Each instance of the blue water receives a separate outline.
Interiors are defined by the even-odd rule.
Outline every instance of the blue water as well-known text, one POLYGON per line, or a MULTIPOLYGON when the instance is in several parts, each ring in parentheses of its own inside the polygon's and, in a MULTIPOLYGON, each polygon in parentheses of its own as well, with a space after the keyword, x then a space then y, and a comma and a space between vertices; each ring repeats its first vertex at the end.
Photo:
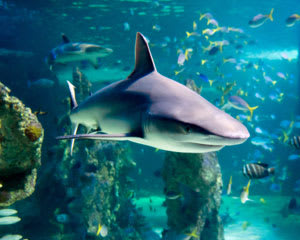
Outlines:
MULTIPOLYGON (((134 67, 134 45, 136 32, 141 32, 147 38, 158 72, 185 85, 187 79, 193 80, 201 91, 201 95, 219 108, 227 104, 230 96, 239 96, 251 107, 259 106, 254 110, 252 118, 247 107, 242 110, 231 107, 224 110, 242 122, 247 128, 251 136, 244 144, 226 147, 218 153, 225 190, 231 175, 233 179, 232 192, 238 197, 242 188, 249 181, 241 173, 243 164, 254 162, 264 162, 275 168, 275 175, 262 180, 252 181, 249 198, 254 195, 258 202, 261 197, 268 199, 264 207, 269 209, 262 213, 262 205, 251 205, 249 209, 267 215, 276 213, 293 197, 299 197, 300 192, 299 157, 299 150, 289 144, 291 137, 299 135, 300 122, 299 99, 299 70, 300 20, 291 27, 285 26, 285 20, 294 13, 300 14, 300 5, 298 0, 290 0, 240 1, 236 0, 186 1, 167 0, 155 1, 124 0, 120 1, 72 1, 66 0, 60 1, 48 0, 40 1, 0 0, 0 65, 1 81, 12 90, 12 95, 16 96, 35 112, 40 109, 48 114, 39 118, 45 130, 45 135, 40 176, 49 174, 46 169, 52 167, 54 172, 50 184, 46 185, 44 181, 37 181, 37 190, 32 199, 35 209, 32 215, 24 219, 23 225, 9 227, 8 231, 1 226, 0 230, 3 235, 12 232, 20 233, 33 239, 44 239, 37 236, 55 236, 58 227, 53 216, 55 208, 63 208, 60 199, 65 199, 65 183, 61 179, 72 177, 60 175, 67 166, 54 167, 49 153, 55 152, 56 136, 70 132, 57 123, 70 111, 67 102, 68 94, 66 80, 72 80, 72 65, 62 65, 63 71, 51 71, 45 60, 51 50, 62 42, 61 36, 63 32, 71 41, 93 43, 113 49, 112 55, 99 59, 99 69, 95 70, 88 62, 81 63, 82 69, 91 83, 91 93, 110 83, 127 77, 134 67), (268 14, 274 8, 273 21, 267 18, 262 26, 251 28, 248 23, 257 14, 268 14), (50 79, 55 86, 29 86, 41 78, 50 79), (219 25, 208 25, 208 18, 198 19, 204 13, 210 13, 219 25), (26 225, 37 224, 41 218, 43 234, 31 228, 26 231, 26 225), (202 33, 206 28, 217 31, 212 36, 202 33), (210 53, 204 49, 216 46, 216 53, 210 53), (187 55, 179 65, 180 52, 187 55), (53 206, 47 211, 48 202, 53 202, 53 206), (221 49, 218 44, 225 40, 221 49), (193 33, 188 38, 186 32, 193 33), (46 196, 48 188, 51 194, 46 196), (276 204, 270 204, 273 198, 276 204), (232 88, 225 90, 231 84, 232 88)), ((154 173, 163 167, 164 151, 130 143, 129 147, 136 166, 130 173, 134 183, 135 197, 163 196, 164 183, 160 177, 155 177, 154 173)), ((289 231, 288 222, 281 230, 279 216, 274 216, 276 227, 260 225, 255 231, 255 216, 245 214, 231 230, 237 232, 242 229, 242 222, 251 221, 249 239, 296 239, 284 234, 289 231), (274 235, 270 234, 274 229, 279 233, 274 235), (257 238, 251 236, 257 234, 257 238)), ((247 205, 234 205, 236 200, 228 199, 224 196, 231 207, 247 213, 247 205)), ((70 233, 73 225, 61 225, 60 234, 70 233)), ((239 239, 239 235, 230 237, 231 233, 225 226, 225 239, 239 239)), ((167 224, 150 224, 161 231, 167 224)), ((18 203, 19 210, 27 204, 28 199, 18 203)), ((85 239, 85 223, 82 223, 82 235, 79 239, 85 239)), ((294 222, 299 223, 299 216, 293 216, 294 222)), ((151 218, 147 221, 157 221, 157 217, 151 218)), ((247 237, 247 229, 241 232, 247 237)))

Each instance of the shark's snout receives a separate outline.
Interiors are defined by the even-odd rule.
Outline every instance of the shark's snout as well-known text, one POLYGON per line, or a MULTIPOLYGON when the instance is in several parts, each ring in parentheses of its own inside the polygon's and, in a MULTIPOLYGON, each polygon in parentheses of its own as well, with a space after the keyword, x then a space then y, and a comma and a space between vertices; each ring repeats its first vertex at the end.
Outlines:
POLYGON ((224 112, 219 110, 217 110, 209 119, 205 119, 202 123, 202 127, 206 130, 208 134, 206 135, 204 140, 207 144, 228 146, 240 144, 246 141, 250 136, 249 132, 245 126, 240 122, 224 112))

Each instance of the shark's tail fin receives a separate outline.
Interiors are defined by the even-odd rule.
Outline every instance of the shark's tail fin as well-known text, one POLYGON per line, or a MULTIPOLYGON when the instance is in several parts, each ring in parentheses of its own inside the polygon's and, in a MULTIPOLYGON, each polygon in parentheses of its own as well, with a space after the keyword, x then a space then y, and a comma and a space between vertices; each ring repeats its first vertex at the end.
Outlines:
MULTIPOLYGON (((71 105, 71 109, 73 109, 77 107, 78 106, 75 95, 75 86, 71 83, 68 81, 67 81, 70 93, 71 105)), ((76 135, 78 127, 78 124, 76 123, 72 123, 72 134, 75 135, 76 135)), ((71 141, 70 152, 71 156, 72 156, 74 144, 75 143, 75 139, 72 139, 71 141)))

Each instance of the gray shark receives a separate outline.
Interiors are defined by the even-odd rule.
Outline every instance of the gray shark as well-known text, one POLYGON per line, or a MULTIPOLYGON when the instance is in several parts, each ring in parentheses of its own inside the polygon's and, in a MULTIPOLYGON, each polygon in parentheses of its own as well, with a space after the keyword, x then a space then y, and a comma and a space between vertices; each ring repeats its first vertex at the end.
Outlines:
POLYGON ((76 103, 74 86, 68 81, 73 107, 70 116, 73 127, 73 135, 61 136, 56 139, 72 139, 71 153, 75 139, 127 140, 167 151, 194 153, 200 153, 220 150, 223 146, 241 144, 249 137, 249 132, 244 125, 210 103, 198 94, 181 84, 158 73, 152 58, 147 41, 141 33, 137 33, 135 51, 135 67, 132 73, 126 79, 111 84, 98 91, 79 105, 76 103), (86 126, 88 130, 97 129, 97 133, 75 135, 79 124, 86 126))
POLYGON ((64 34, 62 35, 63 43, 52 50, 46 59, 46 61, 52 71, 53 66, 59 63, 62 64, 66 64, 71 62, 88 61, 97 69, 99 66, 98 62, 98 58, 107 56, 113 52, 113 50, 109 48, 105 48, 99 45, 89 43, 71 42, 64 34))

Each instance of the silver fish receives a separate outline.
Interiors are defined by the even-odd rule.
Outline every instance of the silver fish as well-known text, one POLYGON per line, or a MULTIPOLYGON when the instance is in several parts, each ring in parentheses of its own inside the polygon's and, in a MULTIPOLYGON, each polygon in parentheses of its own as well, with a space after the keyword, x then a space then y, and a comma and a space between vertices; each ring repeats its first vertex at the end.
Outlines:
POLYGON ((17 214, 17 210, 13 209, 1 209, 0 212, 0 216, 10 216, 16 214, 17 214))
POLYGON ((0 220, 0 225, 7 225, 14 224, 20 221, 21 219, 21 218, 14 216, 10 216, 6 217, 1 217, 0 220))

